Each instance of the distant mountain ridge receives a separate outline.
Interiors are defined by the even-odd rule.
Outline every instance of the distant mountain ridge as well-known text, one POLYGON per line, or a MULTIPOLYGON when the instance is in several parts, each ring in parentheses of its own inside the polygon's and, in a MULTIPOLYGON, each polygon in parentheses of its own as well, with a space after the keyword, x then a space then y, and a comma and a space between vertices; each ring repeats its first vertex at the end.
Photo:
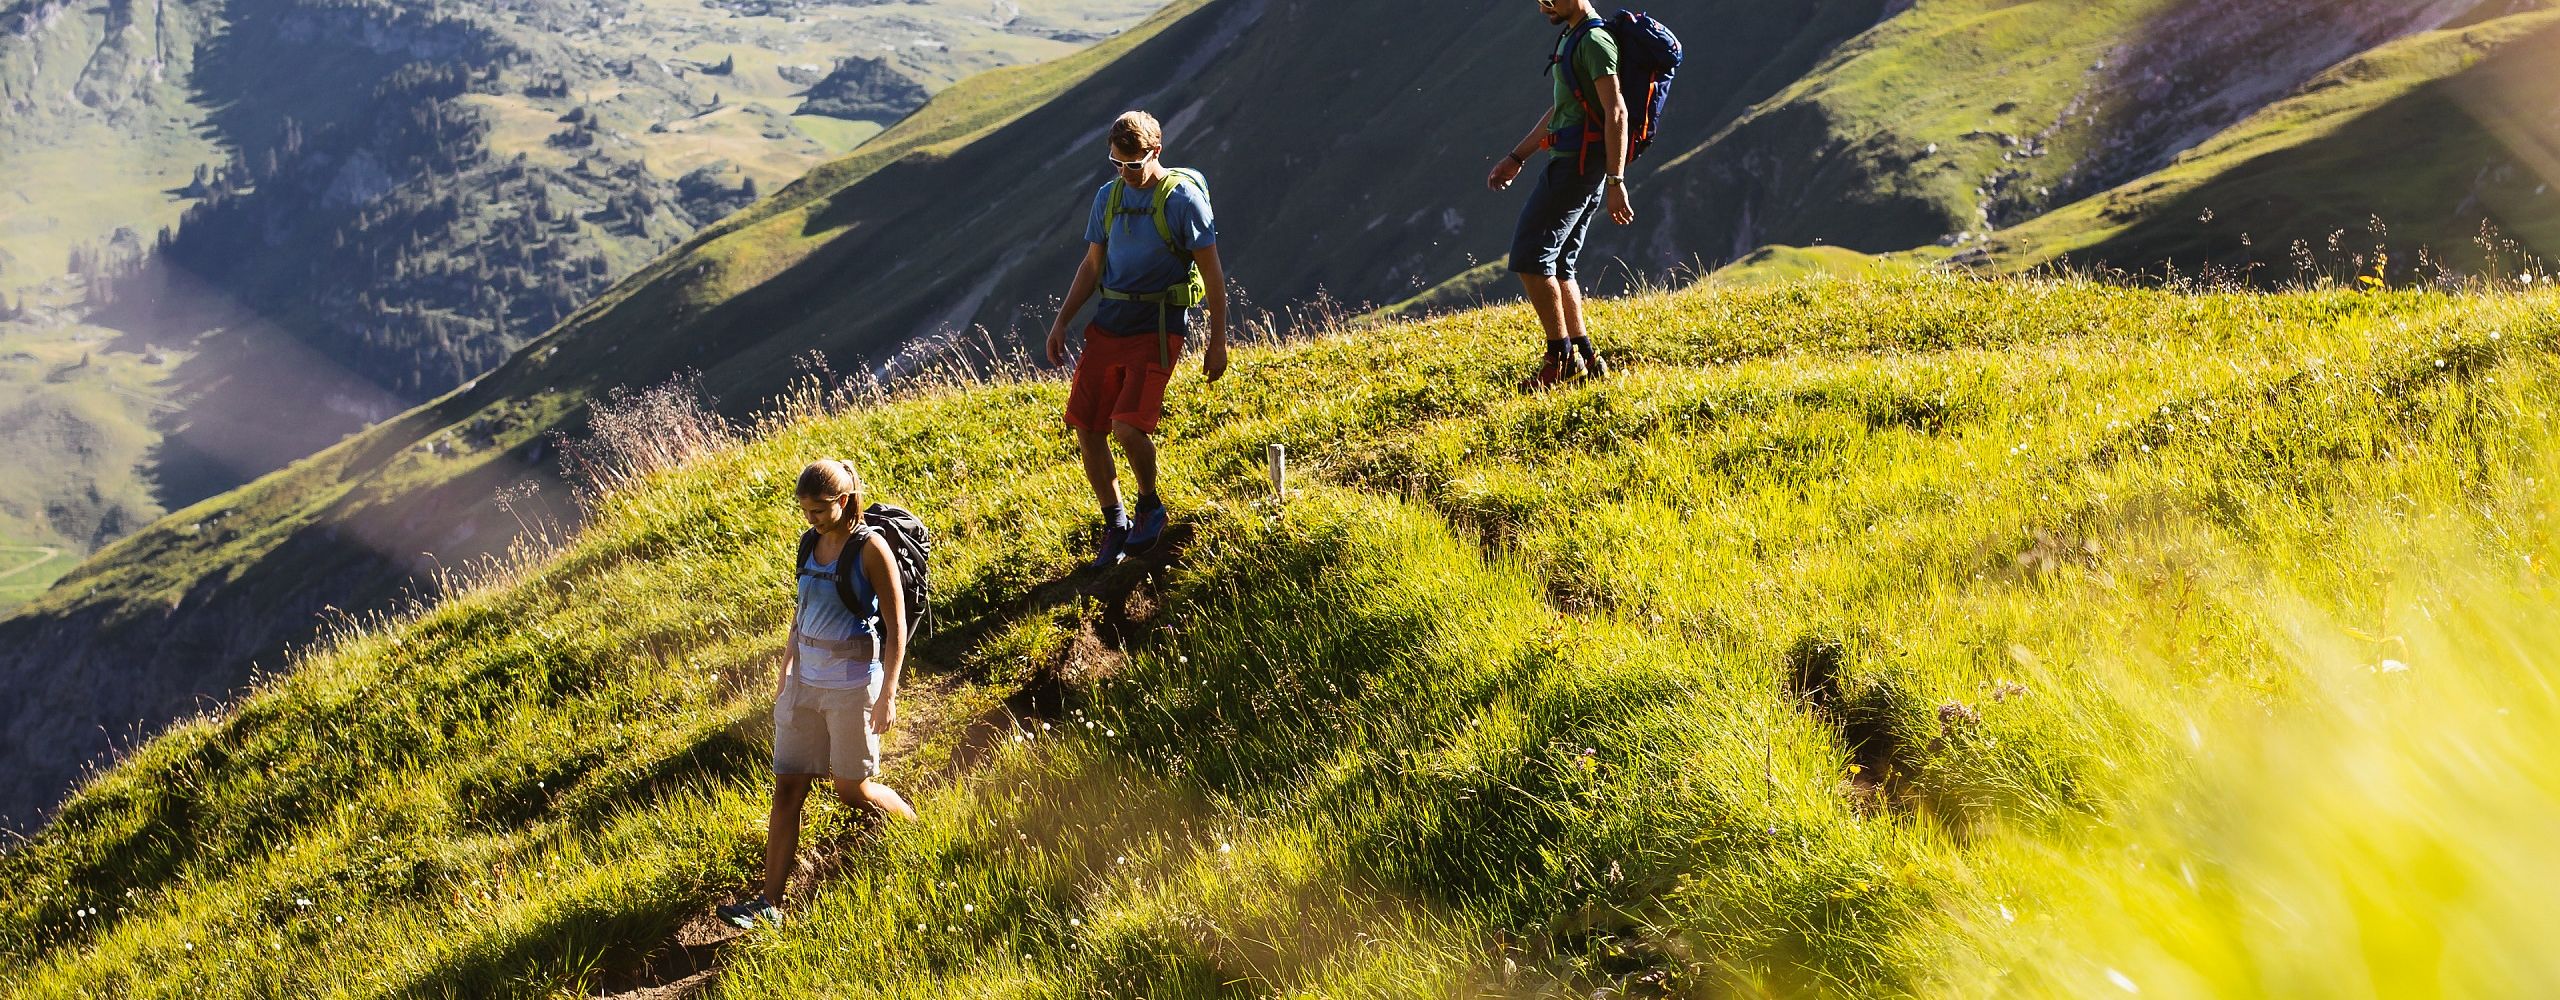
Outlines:
MULTIPOLYGON (((1125 107, 1153 107, 1169 126, 1168 159, 1210 174, 1231 269, 1251 303, 1284 308, 1317 299, 1390 304, 1437 288, 1455 302, 1506 288, 1496 266, 1520 196, 1482 191, 1482 171, 1543 103, 1542 54, 1552 29, 1525 11, 1425 0, 1382 22, 1347 0, 1184 0, 1130 33, 1056 66, 1001 72, 944 93, 878 140, 685 241, 468 386, 260 482, 177 514, 100 556, 0 630, 0 685, 55 692, 23 717, 32 732, 58 732, 51 719, 165 718, 172 698, 143 684, 127 705, 84 704, 57 684, 92 663, 135 663, 216 694, 243 677, 246 663, 307 635, 309 609, 379 607, 427 550, 448 562, 499 548, 515 527, 484 500, 499 487, 545 476, 534 445, 550 430, 574 430, 587 399, 693 368, 730 412, 747 412, 793 377, 795 357, 820 349, 848 368, 883 370, 918 341, 982 325, 1000 348, 1036 336, 1071 269, 1103 124, 1125 107)), ((2228 136, 2292 95, 2329 86, 2328 55, 2426 87, 2539 37, 2550 16, 2535 2, 2284 4, 2245 8, 2189 0, 2108 5, 1943 0, 1920 3, 1697 4, 1675 24, 1694 45, 1667 141, 1635 173, 1639 223, 1595 230, 1590 260, 1604 288, 1678 267, 1712 268, 1766 243, 1801 243, 2020 267, 2050 260, 2085 224, 2026 248, 2000 242, 2006 219, 2065 218, 2144 180, 2205 136, 2228 136), (2282 54, 2257 75, 2232 75, 2230 48, 2176 38, 2262 39, 2282 54), (2448 47, 2477 49, 2480 59, 2409 58, 2448 47)), ((20 742, 8 755, 30 754, 12 814, 42 806, 86 743, 59 752, 20 742)), ((2217 206, 2219 223, 2279 244, 2291 238, 2278 202, 2238 200, 2217 206)), ((2342 92, 2329 114, 2361 120, 2406 88, 2342 92)), ((2405 223, 2397 239, 2438 241, 2479 221, 2462 214, 2405 223)), ((2280 183, 2316 183, 2326 164, 2295 161, 2280 183)), ((2136 204, 2123 219, 2174 227, 2178 216, 2136 204)), ((2515 157, 2514 146, 2464 145, 2462 157, 2515 157)), ((2176 258, 2113 257, 2118 267, 2176 258)))
MULTIPOLYGON (((282 466, 477 376, 661 250, 876 132, 880 124, 796 115, 796 66, 857 53, 895 61, 911 102, 976 70, 1062 55, 1145 14, 1157 0, 1056 0, 1034 19, 969 2, 770 8, 643 0, 608 8, 546 0, 497 4, 380 0, 165 0, 75 4, 45 0, 0 9, 0 333, 0 359, 26 354, 41 363, 0 363, 0 410, 50 432, 0 435, 0 462, 31 471, 31 482, 0 491, 0 546, 62 546, 81 556, 132 527, 282 466), (45 373, 94 353, 109 358, 68 387, 45 373)), ((0 589, 0 609, 23 598, 0 589)))

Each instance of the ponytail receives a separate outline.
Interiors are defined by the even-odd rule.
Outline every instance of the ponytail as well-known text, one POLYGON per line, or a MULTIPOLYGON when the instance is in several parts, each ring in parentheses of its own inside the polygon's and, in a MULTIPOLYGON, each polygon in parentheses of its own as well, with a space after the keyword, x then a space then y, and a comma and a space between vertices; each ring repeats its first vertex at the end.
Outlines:
POLYGON ((862 496, 864 488, 861 478, 849 462, 839 459, 819 459, 805 467, 798 480, 796 492, 798 497, 831 501, 841 497, 846 499, 845 522, 857 521, 864 506, 862 496))

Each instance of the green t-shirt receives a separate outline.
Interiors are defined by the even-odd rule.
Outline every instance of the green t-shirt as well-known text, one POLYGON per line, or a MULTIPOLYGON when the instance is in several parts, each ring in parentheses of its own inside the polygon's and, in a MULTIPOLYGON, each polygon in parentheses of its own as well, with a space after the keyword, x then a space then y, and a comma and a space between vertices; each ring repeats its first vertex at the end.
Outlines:
MULTIPOLYGON (((1620 57, 1615 39, 1607 30, 1595 27, 1582 37, 1582 41, 1571 55, 1571 70, 1591 95, 1594 108, 1598 107, 1596 90, 1589 88, 1592 82, 1604 77, 1617 75, 1620 67, 1620 57)), ((1553 74, 1554 108, 1548 123, 1550 133, 1584 123, 1586 116, 1573 90, 1575 80, 1567 77, 1565 67, 1558 66, 1553 74)), ((1557 42, 1556 53, 1560 55, 1579 33, 1577 29, 1568 32, 1557 42)))

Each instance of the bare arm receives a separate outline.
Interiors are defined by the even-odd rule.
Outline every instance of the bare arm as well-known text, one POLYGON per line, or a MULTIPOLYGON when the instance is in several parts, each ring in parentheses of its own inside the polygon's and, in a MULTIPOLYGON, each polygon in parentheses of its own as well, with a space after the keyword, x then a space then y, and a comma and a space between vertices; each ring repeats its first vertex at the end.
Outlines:
POLYGON ((1047 354, 1052 365, 1064 363, 1067 324, 1077 315, 1096 292, 1106 261, 1104 244, 1089 242, 1087 252, 1079 266, 1074 280, 1048 335, 1047 354))
POLYGON ((1489 189, 1497 191, 1506 189, 1525 166, 1529 157, 1545 146, 1546 140, 1548 115, 1543 111, 1526 136, 1509 151, 1504 159, 1498 162, 1488 176, 1487 183, 1489 189))
MULTIPOLYGON (((1599 110, 1604 122, 1604 162, 1607 176, 1623 178, 1627 166, 1629 151, 1627 136, 1630 120, 1629 114, 1615 74, 1594 80, 1593 88, 1599 98, 1599 110)), ((1604 182, 1607 189, 1606 205, 1612 221, 1621 225, 1631 224, 1636 219, 1623 182, 1604 182)))
POLYGON ((1213 382, 1220 378, 1226 369, 1227 295, 1222 262, 1215 245, 1196 250, 1195 257, 1206 286, 1205 306, 1209 325, 1209 340, 1203 357, 1204 373, 1207 380, 1213 382))
POLYGON ((880 656, 883 673, 879 697, 874 707, 874 731, 885 733, 895 720, 895 698, 900 685, 907 643, 904 606, 898 566, 884 539, 875 533, 869 537, 864 550, 868 558, 862 560, 863 571, 880 605, 880 656))

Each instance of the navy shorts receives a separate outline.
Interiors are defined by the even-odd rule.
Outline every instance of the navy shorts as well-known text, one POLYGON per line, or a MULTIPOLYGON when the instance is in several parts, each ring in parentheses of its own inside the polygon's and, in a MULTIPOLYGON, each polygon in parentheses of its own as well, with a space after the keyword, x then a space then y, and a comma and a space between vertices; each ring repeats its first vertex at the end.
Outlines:
POLYGON ((1576 261, 1594 218, 1601 214, 1603 170, 1596 165, 1587 174, 1577 169, 1577 156, 1557 155, 1548 157, 1519 220, 1508 266, 1512 272, 1572 279, 1575 274, 1576 261))

